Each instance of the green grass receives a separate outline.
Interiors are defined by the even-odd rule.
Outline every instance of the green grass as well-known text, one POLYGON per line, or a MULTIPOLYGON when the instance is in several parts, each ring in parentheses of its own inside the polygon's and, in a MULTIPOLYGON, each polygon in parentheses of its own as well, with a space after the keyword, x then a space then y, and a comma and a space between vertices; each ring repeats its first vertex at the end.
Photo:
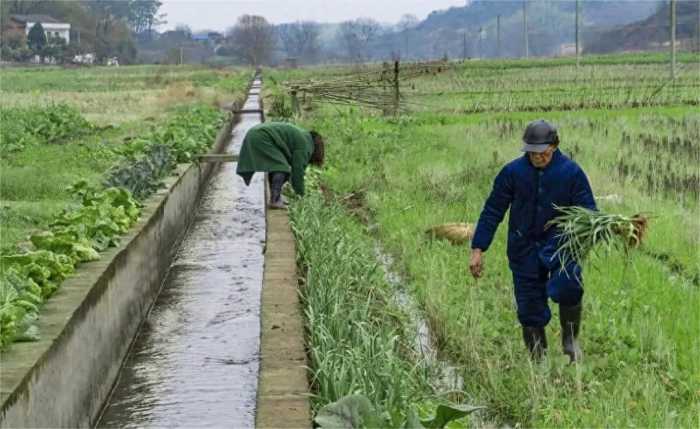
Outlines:
POLYGON ((134 90, 151 90, 161 88, 180 82, 191 82, 198 86, 218 86, 222 80, 235 78, 239 71, 235 69, 214 69, 202 66, 178 66, 144 65, 140 66, 112 67, 97 67, 70 69, 56 67, 48 68, 2 68, 2 92, 34 93, 48 91, 87 92, 118 92, 134 90))
POLYGON ((104 67, 69 69, 55 68, 0 68, 0 107, 20 107, 64 103, 76 107, 89 120, 99 125, 115 125, 146 119, 162 119, 174 107, 203 102, 217 106, 232 102, 236 95, 244 91, 251 76, 250 69, 214 69, 201 66, 127 66, 123 67, 104 67))
MULTIPOLYGON (((524 104, 509 111, 498 103, 509 98, 492 97, 494 108, 469 116, 457 110, 421 111, 396 119, 377 117, 366 111, 319 105, 302 121, 328 138, 327 165, 320 179, 326 189, 340 199, 352 192, 361 199, 361 219, 370 219, 365 233, 377 236, 396 259, 431 324, 443 353, 462 365, 467 392, 477 403, 489 406, 484 420, 500 425, 551 427, 697 427, 700 422, 700 363, 700 340, 696 334, 700 321, 700 290, 693 279, 700 271, 700 210, 697 199, 685 196, 683 189, 647 189, 645 176, 620 177, 617 172, 619 157, 644 166, 656 178, 669 177, 668 160, 675 174, 690 174, 698 168, 692 157, 651 154, 634 138, 631 148, 622 146, 623 133, 681 136, 697 143, 698 110, 677 101, 675 92, 657 106, 635 107, 620 102, 619 108, 590 108, 569 110, 554 96, 551 111, 520 111, 524 104), (643 210, 654 214, 644 249, 629 256, 614 254, 593 256, 585 268, 584 318, 581 339, 585 357, 582 363, 571 367, 560 350, 557 306, 552 304, 553 320, 547 330, 551 344, 546 361, 536 366, 528 360, 515 313, 511 276, 505 254, 505 226, 501 227, 485 259, 486 275, 476 283, 468 273, 469 249, 423 238, 426 227, 446 222, 476 222, 497 171, 508 161, 520 155, 519 139, 526 122, 543 117, 560 126, 563 151, 570 152, 587 173, 602 210, 630 215, 643 210), (677 265, 653 255, 667 254, 677 265)), ((570 73, 569 65, 552 65, 519 71, 504 63, 508 75, 523 77, 516 83, 494 79, 507 91, 511 84, 517 89, 529 84, 534 94, 549 81, 570 73)), ((432 85, 445 87, 444 105, 471 102, 468 96, 453 93, 449 76, 435 76, 432 85)), ((616 78, 624 86, 636 79, 635 67, 616 65, 605 79, 616 78)), ((690 87, 700 84, 697 75, 684 78, 690 87)), ((586 87, 587 82, 566 82, 568 88, 586 87)), ((697 93, 683 90, 681 96, 697 97, 697 93)))

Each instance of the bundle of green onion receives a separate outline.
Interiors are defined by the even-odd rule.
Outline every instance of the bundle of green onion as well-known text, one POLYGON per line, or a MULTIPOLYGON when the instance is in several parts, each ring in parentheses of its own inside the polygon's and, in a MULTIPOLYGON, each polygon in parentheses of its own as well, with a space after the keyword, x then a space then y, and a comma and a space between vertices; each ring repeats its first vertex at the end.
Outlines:
POLYGON ((546 226, 558 228, 559 246, 554 255, 559 257, 563 265, 570 260, 582 263, 594 248, 600 245, 605 246, 606 250, 621 249, 627 250, 631 247, 636 247, 641 244, 648 224, 648 218, 641 214, 626 216, 618 214, 610 214, 575 206, 567 207, 554 207, 562 214, 549 222, 546 226))

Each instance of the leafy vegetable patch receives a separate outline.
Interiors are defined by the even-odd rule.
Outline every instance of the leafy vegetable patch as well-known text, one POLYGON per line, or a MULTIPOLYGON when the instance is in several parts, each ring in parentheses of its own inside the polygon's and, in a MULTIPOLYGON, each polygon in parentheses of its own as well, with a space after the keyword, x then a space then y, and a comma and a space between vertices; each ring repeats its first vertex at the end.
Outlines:
POLYGON ((64 211, 55 218, 48 229, 31 236, 31 249, 21 253, 0 256, 0 348, 16 341, 36 339, 38 334, 35 324, 41 304, 58 289, 65 278, 73 272, 79 263, 100 259, 99 252, 118 244, 120 238, 138 218, 140 211, 139 205, 127 190, 113 187, 102 190, 89 186, 84 180, 71 187, 71 191, 79 203, 75 208, 64 211))
POLYGON ((158 188, 160 179, 172 170, 177 163, 191 162, 195 155, 207 152, 226 117, 220 110, 207 106, 197 106, 178 113, 164 126, 155 128, 145 135, 137 138, 121 146, 118 150, 123 157, 122 161, 108 172, 104 182, 105 186, 120 186, 126 188, 136 197, 142 199, 154 192, 158 188))
POLYGON ((20 150, 30 145, 45 143, 54 143, 93 131, 95 127, 83 117, 78 110, 65 104, 57 104, 46 107, 14 108, 6 108, 0 109, 0 150, 0 154, 20 150))

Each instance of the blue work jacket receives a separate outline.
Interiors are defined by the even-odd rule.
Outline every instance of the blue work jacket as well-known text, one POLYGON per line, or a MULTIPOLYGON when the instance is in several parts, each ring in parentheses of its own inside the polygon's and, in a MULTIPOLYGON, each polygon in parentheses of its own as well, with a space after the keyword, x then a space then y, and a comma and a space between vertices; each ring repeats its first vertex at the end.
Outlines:
POLYGON ((472 248, 478 248, 485 251, 489 248, 495 233, 506 212, 510 208, 507 248, 507 254, 511 270, 520 274, 537 275, 541 263, 551 270, 554 264, 551 257, 556 246, 558 231, 552 227, 545 229, 545 225, 557 215, 554 205, 561 206, 581 206, 596 211, 596 203, 588 180, 581 167, 558 150, 553 153, 551 162, 543 169, 537 169, 530 162, 527 154, 508 163, 499 173, 495 179, 492 190, 481 213, 472 242, 472 248))

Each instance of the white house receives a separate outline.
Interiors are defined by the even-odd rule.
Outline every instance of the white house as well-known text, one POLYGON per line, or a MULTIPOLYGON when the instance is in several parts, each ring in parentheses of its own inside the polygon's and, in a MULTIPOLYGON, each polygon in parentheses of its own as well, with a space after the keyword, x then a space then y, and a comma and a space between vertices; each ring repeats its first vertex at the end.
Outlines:
POLYGON ((61 22, 47 15, 10 15, 10 25, 14 30, 24 31, 25 35, 28 35, 32 27, 38 22, 41 24, 46 34, 47 39, 58 37, 64 39, 67 44, 70 43, 70 34, 71 24, 61 22))
POLYGON ((575 56, 576 54, 576 44, 574 43, 564 43, 559 46, 559 49, 558 56, 575 56))

